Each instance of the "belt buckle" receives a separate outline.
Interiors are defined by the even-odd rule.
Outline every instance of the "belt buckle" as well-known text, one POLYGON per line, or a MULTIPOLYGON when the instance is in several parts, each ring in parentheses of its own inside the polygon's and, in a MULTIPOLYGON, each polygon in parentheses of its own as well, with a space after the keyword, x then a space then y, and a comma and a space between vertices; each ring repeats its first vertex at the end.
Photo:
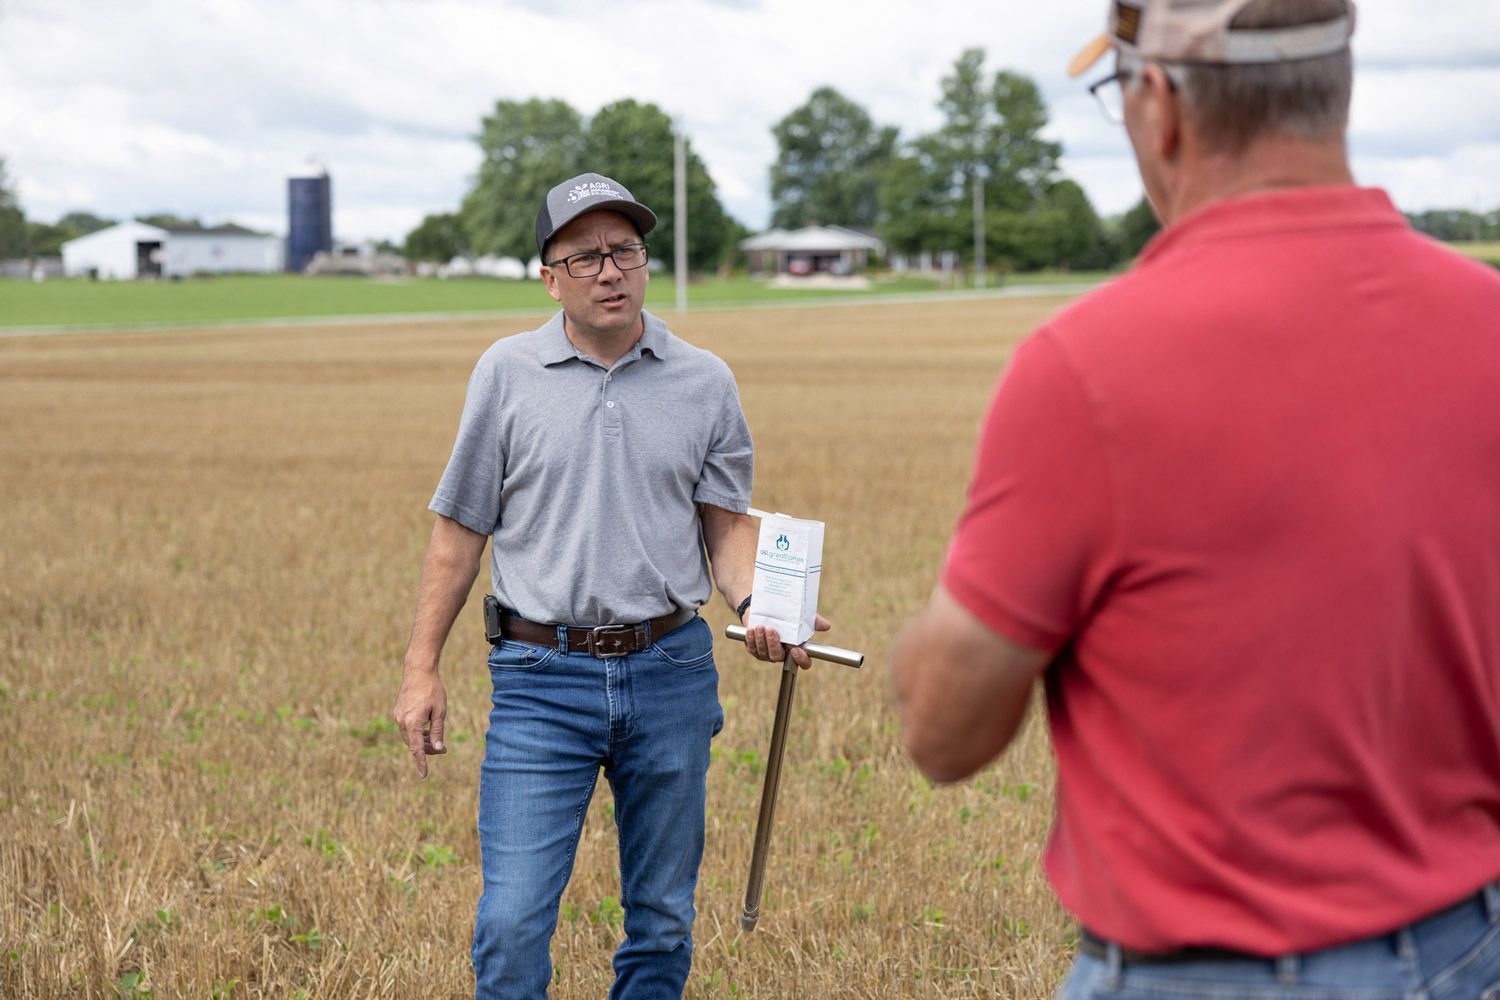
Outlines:
POLYGON ((601 637, 630 634, 634 630, 633 626, 621 624, 605 624, 590 629, 587 642, 588 652, 597 659, 617 658, 623 656, 628 655, 629 651, 617 645, 612 651, 602 651, 599 644, 601 637))

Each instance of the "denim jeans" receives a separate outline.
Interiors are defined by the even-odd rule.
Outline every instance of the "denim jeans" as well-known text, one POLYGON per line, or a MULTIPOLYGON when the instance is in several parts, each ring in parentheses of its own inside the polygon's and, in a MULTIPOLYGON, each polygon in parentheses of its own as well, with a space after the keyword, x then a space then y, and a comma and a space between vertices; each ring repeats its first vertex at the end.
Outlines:
POLYGON ((481 779, 478 821, 484 888, 478 905, 472 951, 478 998, 545 998, 553 972, 549 948, 585 816, 601 766, 611 787, 618 832, 625 939, 614 957, 615 982, 609 996, 621 1000, 652 1000, 681 997, 692 960, 693 899, 704 842, 706 779, 711 739, 723 726, 710 628, 697 616, 639 653, 608 659, 510 640, 493 647, 489 660, 494 696, 481 779))
POLYGON ((1058 1000, 1109 998, 1116 1000, 1186 1000, 1195 996, 1220 1000, 1270 1000, 1275 997, 1308 1000, 1487 1000, 1500 997, 1500 885, 1499 881, 1450 908, 1395 931, 1323 950, 1278 958, 1134 964, 1120 961, 1117 949, 1111 946, 1105 959, 1081 954, 1057 995, 1058 1000))

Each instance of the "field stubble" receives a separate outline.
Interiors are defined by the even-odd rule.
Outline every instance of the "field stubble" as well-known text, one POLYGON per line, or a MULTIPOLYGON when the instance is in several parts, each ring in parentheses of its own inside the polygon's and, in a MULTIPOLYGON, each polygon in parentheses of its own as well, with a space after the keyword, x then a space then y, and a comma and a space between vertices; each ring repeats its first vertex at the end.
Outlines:
MULTIPOLYGON (((450 753, 420 782, 388 719, 430 518, 424 507, 449 451, 469 368, 493 338, 535 324, 511 322, 121 334, 0 341, 0 622, 0 716, 9 739, 0 790, 0 992, 8 997, 455 997, 472 994, 467 948, 479 882, 474 800, 489 699, 476 589, 445 654, 450 753)), ((737 926, 777 685, 775 671, 720 639, 718 657, 727 722, 715 745, 690 997, 1045 997, 1072 955, 1074 933, 1037 868, 1052 812, 1052 764, 1043 726, 1031 723, 1013 752, 970 784, 932 788, 903 757, 885 670, 889 640, 929 593, 964 489, 979 419, 1010 348, 1058 299, 692 315, 674 323, 681 335, 720 354, 734 368, 757 445, 757 505, 828 521, 823 609, 837 624, 827 640, 868 652, 864 671, 819 665, 799 684, 760 929, 744 936, 737 926)), ((555 998, 603 997, 621 920, 609 792, 595 797, 554 942, 555 998)), ((707 613, 717 635, 730 615, 717 600, 707 613)))

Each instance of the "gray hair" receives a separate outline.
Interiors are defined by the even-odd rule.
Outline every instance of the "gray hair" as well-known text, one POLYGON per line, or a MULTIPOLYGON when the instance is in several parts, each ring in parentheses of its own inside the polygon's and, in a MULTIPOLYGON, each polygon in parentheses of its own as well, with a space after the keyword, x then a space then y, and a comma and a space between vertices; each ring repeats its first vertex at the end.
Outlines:
MULTIPOLYGON (((1352 85, 1352 57, 1348 47, 1337 53, 1302 60, 1240 65, 1181 64, 1171 67, 1190 120, 1208 149, 1238 154, 1259 138, 1275 134, 1314 142, 1341 137, 1347 126, 1352 85)), ((1255 0, 1230 22, 1233 28, 1246 29, 1289 27, 1332 20, 1349 12, 1346 0, 1255 0)))

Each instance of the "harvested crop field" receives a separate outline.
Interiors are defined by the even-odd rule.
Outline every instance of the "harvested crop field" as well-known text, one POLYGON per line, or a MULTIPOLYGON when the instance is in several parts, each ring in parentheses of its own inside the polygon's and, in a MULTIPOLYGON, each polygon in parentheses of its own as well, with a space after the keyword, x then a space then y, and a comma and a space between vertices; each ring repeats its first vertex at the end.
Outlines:
MULTIPOLYGON (((389 720, 431 515, 424 509, 449 453, 469 370, 488 343, 541 317, 499 321, 73 335, 0 340, 0 712, 9 748, 0 782, 0 995, 8 997, 459 997, 473 993, 467 948, 479 883, 474 804, 489 698, 477 587, 446 650, 450 751, 421 782, 389 720)), ((735 371, 757 447, 756 505, 827 521, 822 609, 836 624, 827 641, 867 652, 864 670, 822 664, 800 677, 760 929, 742 935, 738 923, 775 700, 776 669, 719 640, 720 697, 728 720, 715 745, 690 997, 1046 997, 1073 955, 1075 930, 1037 870, 1052 811, 1052 759, 1037 715, 1011 754, 969 784, 933 788, 902 755, 886 672, 886 652, 897 628, 926 600, 965 487, 978 421, 1009 351, 1061 298, 699 313, 667 318, 679 335, 721 355, 735 371)), ((596 795, 554 941, 555 998, 602 998, 622 921, 608 789, 596 795)), ((706 612, 717 634, 731 615, 718 600, 706 612)))

